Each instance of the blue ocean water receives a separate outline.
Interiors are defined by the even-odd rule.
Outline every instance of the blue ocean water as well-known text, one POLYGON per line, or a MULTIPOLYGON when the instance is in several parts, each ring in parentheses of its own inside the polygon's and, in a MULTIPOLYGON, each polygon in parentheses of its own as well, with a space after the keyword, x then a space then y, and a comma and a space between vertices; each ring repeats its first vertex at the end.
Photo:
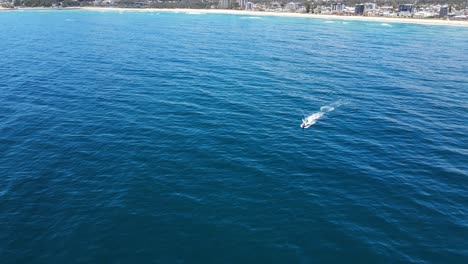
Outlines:
POLYGON ((468 263, 468 28, 313 19, 143 12, 39 11, 0 11, 0 263, 468 263), (316 113, 316 123, 304 130, 300 130, 301 118, 316 113))

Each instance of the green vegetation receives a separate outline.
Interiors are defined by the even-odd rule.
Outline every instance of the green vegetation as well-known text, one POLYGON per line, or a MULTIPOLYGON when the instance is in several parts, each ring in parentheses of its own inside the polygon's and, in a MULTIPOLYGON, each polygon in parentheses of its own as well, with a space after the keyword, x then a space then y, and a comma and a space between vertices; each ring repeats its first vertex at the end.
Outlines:
POLYGON ((61 2, 61 6, 64 7, 72 7, 81 6, 81 3, 79 1, 71 0, 65 0, 61 2))
POLYGON ((14 5, 17 6, 36 7, 50 7, 55 4, 57 4, 57 1, 53 0, 15 0, 14 5))
MULTIPOLYGON (((136 7, 159 8, 183 8, 204 9, 209 8, 213 5, 217 4, 217 2, 209 2, 205 0, 192 0, 170 1, 153 2, 141 0, 120 0, 110 5, 117 7, 136 7)), ((66 7, 91 6, 95 5, 93 1, 85 0, 14 0, 14 6, 19 7, 50 7, 55 6, 66 7)), ((103 4, 98 4, 98 6, 105 6, 109 4, 101 3, 103 4)))

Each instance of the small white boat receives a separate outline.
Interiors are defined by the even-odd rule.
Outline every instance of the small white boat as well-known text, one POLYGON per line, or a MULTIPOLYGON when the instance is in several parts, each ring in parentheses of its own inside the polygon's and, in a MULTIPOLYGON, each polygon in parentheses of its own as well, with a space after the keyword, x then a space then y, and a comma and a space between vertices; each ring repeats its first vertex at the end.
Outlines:
POLYGON ((318 119, 322 117, 324 113, 323 112, 320 112, 313 114, 307 117, 302 119, 302 124, 299 126, 303 129, 304 129, 308 128, 316 123, 318 119))

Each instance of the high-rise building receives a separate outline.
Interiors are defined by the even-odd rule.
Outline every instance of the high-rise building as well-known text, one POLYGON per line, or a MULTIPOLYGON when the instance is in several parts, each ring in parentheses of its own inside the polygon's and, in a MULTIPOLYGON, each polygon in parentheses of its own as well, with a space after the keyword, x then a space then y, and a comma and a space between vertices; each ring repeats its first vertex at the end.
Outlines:
POLYGON ((238 3, 240 8, 242 9, 246 9, 247 1, 248 0, 237 0, 237 4, 238 3))
POLYGON ((355 7, 355 14, 358 15, 362 15, 364 14, 365 6, 364 4, 357 4, 355 7))
POLYGON ((439 13, 439 16, 442 17, 447 17, 450 11, 450 10, 449 6, 448 6, 444 5, 446 6, 441 6, 439 13))
POLYGON ((220 0, 219 4, 220 8, 225 9, 230 9, 231 7, 231 0, 220 0))

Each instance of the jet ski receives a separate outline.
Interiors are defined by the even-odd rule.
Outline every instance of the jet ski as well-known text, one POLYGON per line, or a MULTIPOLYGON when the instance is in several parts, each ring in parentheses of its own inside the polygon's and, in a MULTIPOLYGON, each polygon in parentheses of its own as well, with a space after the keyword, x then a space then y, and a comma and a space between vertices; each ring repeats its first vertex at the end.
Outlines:
POLYGON ((302 124, 299 126, 303 129, 305 129, 311 126, 313 123, 308 122, 308 120, 306 119, 302 119, 302 124))
POLYGON ((318 119, 322 117, 323 116, 323 112, 320 112, 313 114, 307 117, 302 119, 302 124, 299 126, 303 129, 304 129, 308 128, 316 123, 318 119))

